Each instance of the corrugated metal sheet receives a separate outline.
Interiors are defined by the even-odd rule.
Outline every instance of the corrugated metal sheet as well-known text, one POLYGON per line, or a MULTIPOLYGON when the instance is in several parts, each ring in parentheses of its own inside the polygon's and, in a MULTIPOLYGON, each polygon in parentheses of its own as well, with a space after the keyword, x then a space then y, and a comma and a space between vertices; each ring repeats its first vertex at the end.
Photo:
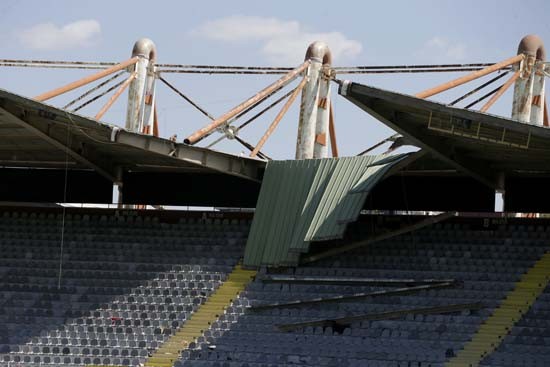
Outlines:
POLYGON ((334 175, 340 159, 319 159, 315 174, 314 180, 309 186, 307 182, 300 183, 308 188, 306 192, 307 197, 305 204, 301 213, 300 220, 297 224, 290 245, 291 250, 298 253, 307 252, 309 244, 304 242, 304 238, 309 228, 311 221, 315 216, 317 210, 332 176, 334 175))
POLYGON ((266 168, 258 201, 253 222, 247 243, 256 244, 246 247, 245 254, 246 264, 262 264, 264 259, 284 259, 288 251, 294 227, 299 221, 302 210, 310 185, 303 185, 304 182, 310 183, 320 160, 294 160, 292 161, 272 161, 268 162, 269 169, 266 168))
POLYGON ((301 253, 308 252, 310 242, 343 237, 347 224, 357 218, 370 189, 381 179, 394 164, 405 158, 408 154, 391 156, 367 156, 309 160, 271 161, 267 166, 244 256, 244 265, 249 266, 272 265, 296 265, 301 253))
POLYGON ((369 166, 373 164, 377 157, 375 156, 368 156, 363 159, 357 159, 357 157, 343 158, 334 173, 330 178, 330 182, 323 195, 323 198, 312 219, 308 231, 303 238, 303 241, 326 240, 336 238, 341 238, 347 225, 343 224, 339 221, 347 221, 350 215, 350 211, 357 206, 353 204, 359 204, 359 211, 363 204, 366 195, 359 194, 349 195, 350 188, 369 170, 369 166))

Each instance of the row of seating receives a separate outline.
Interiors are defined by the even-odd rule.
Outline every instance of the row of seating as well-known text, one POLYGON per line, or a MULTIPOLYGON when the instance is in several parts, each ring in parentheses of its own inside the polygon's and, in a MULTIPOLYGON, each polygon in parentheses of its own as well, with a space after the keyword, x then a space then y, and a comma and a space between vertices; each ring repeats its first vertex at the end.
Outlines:
POLYGON ((550 365, 550 285, 548 285, 529 310, 515 325, 499 346, 496 351, 482 361, 480 366, 490 366, 497 365, 505 367, 520 366, 534 366, 541 367, 550 365))
POLYGON ((0 214, 0 250, 3 254, 0 267, 0 364, 45 365, 62 365, 109 364, 138 366, 172 335, 225 279, 243 253, 249 221, 229 220, 184 220, 171 223, 158 218, 120 217, 89 215, 66 216, 63 253, 63 263, 60 264, 60 217, 56 215, 34 214, 12 212, 0 214))
MULTIPOLYGON (((459 351, 500 303, 521 276, 546 251, 550 250, 550 241, 545 241, 547 227, 502 227, 498 230, 470 230, 462 224, 456 227, 444 225, 432 226, 411 234, 406 234, 347 253, 293 269, 263 269, 262 273, 313 277, 393 279, 453 279, 460 281, 453 287, 427 290, 404 295, 345 300, 341 302, 321 303, 287 306, 256 311, 245 307, 237 315, 237 320, 228 324, 229 329, 223 330, 216 324, 212 326, 206 339, 199 341, 184 353, 176 366, 236 366, 287 365, 318 366, 322 365, 355 366, 422 366, 441 367, 459 351), (403 316, 391 320, 355 321, 345 325, 321 326, 308 326, 285 332, 279 330, 278 325, 386 312, 404 310, 403 316), (470 303, 482 302, 482 309, 466 309, 448 314, 406 314, 409 309, 470 303), (516 230, 527 235, 516 235, 516 230)), ((243 302, 253 306, 294 301, 395 289, 386 285, 359 286, 327 284, 291 284, 263 282, 260 276, 241 295, 243 302)), ((523 336, 525 345, 529 345, 533 354, 531 366, 537 366, 546 361, 545 354, 537 354, 536 350, 543 347, 544 337, 541 330, 539 335, 523 336)), ((359 238, 367 232, 354 224, 350 238, 359 238)))

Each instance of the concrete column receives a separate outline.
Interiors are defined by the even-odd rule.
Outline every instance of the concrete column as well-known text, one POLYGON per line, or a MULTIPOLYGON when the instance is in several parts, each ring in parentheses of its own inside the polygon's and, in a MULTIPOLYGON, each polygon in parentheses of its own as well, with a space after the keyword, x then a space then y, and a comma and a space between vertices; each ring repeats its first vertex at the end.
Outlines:
POLYGON ((145 91, 143 113, 142 123, 141 131, 149 135, 153 135, 154 114, 155 98, 155 76, 154 65, 149 65, 147 72, 147 76, 145 84, 145 91))
POLYGON ((533 87, 534 75, 533 70, 535 58, 528 56, 519 64, 520 76, 516 81, 514 87, 514 92, 512 110, 512 119, 522 122, 530 122, 531 114, 531 104, 533 97, 533 87))
POLYGON ((329 81, 322 78, 323 67, 331 66, 332 60, 330 51, 325 43, 317 41, 309 45, 306 55, 305 60, 310 60, 311 63, 307 71, 307 75, 308 81, 302 92, 296 151, 296 159, 304 159, 321 158, 327 156, 327 139, 329 115, 329 106, 328 99, 330 91, 329 81), (326 104, 325 108, 319 108, 319 103, 326 104), (324 135, 324 146, 323 143, 323 133, 324 135))
POLYGON ((298 132, 296 152, 296 159, 312 159, 314 156, 314 143, 318 110, 317 106, 319 97, 319 78, 322 65, 320 62, 312 62, 307 71, 307 76, 308 80, 302 92, 298 132))
POLYGON ((126 129, 135 132, 143 132, 144 128, 153 117, 154 87, 154 72, 153 68, 156 60, 156 49, 154 44, 151 40, 143 38, 137 41, 134 46, 132 53, 133 57, 137 56, 139 59, 135 65, 136 77, 129 86, 126 125, 126 129))
POLYGON ((533 74, 533 87, 532 94, 533 96, 531 106, 530 122, 539 125, 543 125, 544 113, 545 89, 545 76, 542 70, 544 64, 539 64, 535 66, 535 70, 533 74))
POLYGON ((330 105, 330 80, 329 80, 321 74, 320 81, 319 94, 317 108, 317 117, 315 133, 314 150, 313 158, 328 158, 328 152, 329 131, 330 105))
POLYGON ((520 76, 515 82, 512 112, 512 118, 521 122, 543 125, 545 88, 545 77, 542 71, 543 63, 545 60, 545 50, 542 40, 537 35, 528 35, 523 38, 518 47, 518 54, 523 54, 527 57, 519 64, 520 76))

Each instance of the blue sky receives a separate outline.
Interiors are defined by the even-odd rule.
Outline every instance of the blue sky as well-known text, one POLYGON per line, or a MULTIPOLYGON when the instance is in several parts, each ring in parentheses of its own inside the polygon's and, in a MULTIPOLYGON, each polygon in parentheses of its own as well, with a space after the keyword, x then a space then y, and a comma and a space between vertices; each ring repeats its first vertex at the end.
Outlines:
MULTIPOLYGON (((514 55, 519 41, 525 34, 537 34, 550 45, 550 2, 544 1, 365 1, 314 2, 306 1, 225 1, 195 2, 173 1, 29 1, 3 0, 0 4, 0 39, 2 43, 2 58, 101 61, 120 61, 129 58, 134 41, 147 36, 157 44, 159 63, 293 66, 300 63, 310 41, 317 39, 326 41, 335 54, 334 66, 496 62, 514 55)), ((214 115, 220 115, 273 81, 278 76, 222 76, 166 74, 166 78, 214 115)), ((392 133, 387 128, 338 95, 333 84, 333 96, 337 134, 341 155, 352 155, 392 133)), ((0 87, 30 97, 86 75, 91 71, 0 68, 0 87)), ((207 119, 159 82, 157 92, 161 136, 177 134, 179 141, 207 123, 207 119)), ((454 78, 459 74, 432 74, 348 75, 339 77, 383 88, 411 94, 454 78)), ((298 112, 295 105, 288 113, 263 150, 275 159, 294 157, 298 112)), ((276 107, 273 112, 241 132, 241 136, 255 145, 277 112, 276 107)), ((102 120, 117 125, 124 125, 126 100, 122 97, 102 120)), ((510 91, 488 112, 506 116, 511 115, 510 91)), ((432 98, 447 102, 478 85, 481 81, 432 98)), ((221 150, 238 153, 244 149, 233 140, 216 146, 221 150)), ((82 114, 93 116, 103 105, 105 99, 82 110, 82 114)), ((48 102, 57 106, 79 94, 78 90, 48 102)))

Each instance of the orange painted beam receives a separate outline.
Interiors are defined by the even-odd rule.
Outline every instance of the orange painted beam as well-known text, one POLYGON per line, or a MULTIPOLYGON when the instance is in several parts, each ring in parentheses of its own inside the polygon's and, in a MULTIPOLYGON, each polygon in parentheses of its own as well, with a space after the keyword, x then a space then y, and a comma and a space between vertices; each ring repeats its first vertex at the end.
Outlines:
POLYGON ((36 100, 42 102, 60 95, 75 89, 109 75, 133 65, 138 61, 138 57, 133 57, 133 58, 118 64, 94 74, 81 79, 35 97, 33 98, 36 100))
POLYGON ((278 114, 277 115, 253 150, 250 155, 250 157, 255 157, 270 136, 276 128, 281 120, 288 110, 298 95, 305 86, 307 81, 307 77, 304 77, 300 83, 293 92, 278 114))
POLYGON ((480 112, 485 112, 496 102, 517 79, 520 75, 520 74, 519 70, 514 73, 512 77, 507 80, 502 86, 490 99, 480 110, 480 112))
POLYGON ((103 116, 125 90, 129 85, 135 78, 137 74, 138 73, 134 72, 123 82, 119 88, 111 97, 98 113, 96 114, 95 119, 98 120, 102 118, 103 116))
POLYGON ((329 131, 331 147, 332 157, 337 157, 339 156, 336 137, 335 128, 333 109, 333 105, 331 101, 330 105, 329 120, 329 131))
POLYGON ((443 84, 426 90, 422 92, 416 94, 415 96, 419 98, 427 98, 450 89, 481 77, 521 61, 526 57, 522 54, 521 54, 508 59, 485 68, 481 70, 476 71, 464 76, 443 84))

